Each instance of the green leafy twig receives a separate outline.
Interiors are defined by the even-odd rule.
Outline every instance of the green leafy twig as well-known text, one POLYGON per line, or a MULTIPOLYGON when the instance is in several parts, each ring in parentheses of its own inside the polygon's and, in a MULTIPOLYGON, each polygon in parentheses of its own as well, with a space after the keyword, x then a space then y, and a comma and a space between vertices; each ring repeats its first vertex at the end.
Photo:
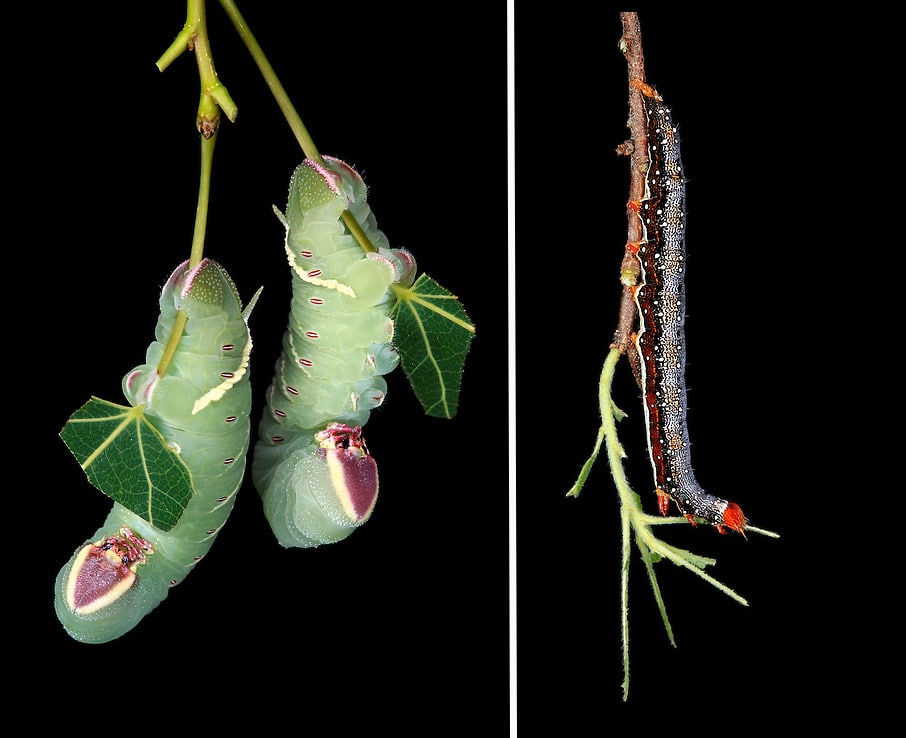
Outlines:
MULTIPOLYGON (((567 493, 571 498, 579 495, 598 456, 602 445, 606 448, 611 473, 620 498, 622 539, 621 592, 621 622, 624 670, 623 699, 628 699, 629 679, 629 649, 628 590, 631 543, 634 539, 646 568, 650 582, 670 643, 676 645, 653 565, 660 559, 665 559, 692 572, 742 605, 748 605, 747 600, 706 572, 706 567, 714 565, 717 561, 671 545, 657 538, 652 531, 652 525, 673 524, 689 524, 683 516, 659 517, 646 514, 641 507, 641 500, 628 484, 623 465, 626 454, 617 436, 616 419, 625 415, 613 404, 611 390, 615 368, 622 354, 618 349, 612 347, 605 361, 599 381, 599 403, 601 424, 592 453, 583 465, 577 480, 567 493)), ((772 537, 778 537, 776 533, 749 526, 747 532, 758 533, 772 537)))

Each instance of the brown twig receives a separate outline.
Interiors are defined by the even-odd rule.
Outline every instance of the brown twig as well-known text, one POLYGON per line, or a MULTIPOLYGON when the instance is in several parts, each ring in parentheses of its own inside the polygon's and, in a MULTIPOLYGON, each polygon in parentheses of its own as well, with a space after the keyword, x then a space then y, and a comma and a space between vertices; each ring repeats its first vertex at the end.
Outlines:
MULTIPOLYGON (((640 28, 636 12, 622 12, 621 17, 623 31, 620 41, 620 47, 627 61, 629 82, 629 117, 627 125, 630 131, 630 139, 617 147, 617 154, 630 156, 630 170, 631 174, 629 202, 639 202, 644 194, 644 178, 648 165, 646 129, 641 95, 634 83, 645 82, 645 71, 640 28)), ((621 266, 621 280, 623 288, 617 326, 611 346, 628 356, 637 383, 641 386, 639 360, 634 341, 637 308, 632 289, 639 283, 640 265, 633 249, 642 239, 641 223, 637 213, 627 206, 628 231, 626 248, 621 266)))

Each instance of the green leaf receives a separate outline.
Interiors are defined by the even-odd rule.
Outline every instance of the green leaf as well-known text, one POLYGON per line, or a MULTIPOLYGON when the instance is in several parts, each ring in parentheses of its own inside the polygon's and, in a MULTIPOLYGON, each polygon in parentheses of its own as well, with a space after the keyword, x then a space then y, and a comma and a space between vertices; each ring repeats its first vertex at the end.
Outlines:
POLYGON ((79 462, 91 483, 109 497, 161 530, 168 531, 176 524, 193 493, 191 474, 180 456, 168 446, 163 436, 144 415, 144 405, 127 407, 93 397, 72 415, 60 433, 61 438, 79 462))
POLYGON ((395 309, 396 313, 394 340, 401 357, 401 364, 413 388, 427 415, 434 417, 453 418, 457 411, 463 368, 476 329, 457 298, 423 273, 410 288, 395 287, 399 301, 395 309))

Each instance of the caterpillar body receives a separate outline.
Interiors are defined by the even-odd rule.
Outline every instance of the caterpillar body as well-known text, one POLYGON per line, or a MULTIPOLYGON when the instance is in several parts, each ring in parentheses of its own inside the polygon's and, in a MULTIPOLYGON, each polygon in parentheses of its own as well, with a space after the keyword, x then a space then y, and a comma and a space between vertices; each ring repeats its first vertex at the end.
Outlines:
POLYGON ((705 519, 723 533, 724 526, 744 534, 746 520, 739 505, 708 493, 697 482, 691 465, 689 437, 686 420, 687 391, 685 381, 686 348, 684 331, 685 313, 685 182, 679 142, 670 111, 654 88, 639 83, 646 117, 647 151, 649 160, 643 200, 629 204, 638 212, 642 227, 642 239, 637 245, 637 254, 641 267, 641 279, 634 291, 640 323, 636 338, 648 435, 648 446, 661 513, 666 515, 670 499, 693 525, 697 518, 705 519))
POLYGON ((413 257, 403 249, 391 249, 367 203, 365 183, 356 171, 338 159, 325 157, 323 165, 307 159, 292 174, 285 217, 278 212, 286 229, 285 250, 292 274, 292 308, 266 401, 252 464, 252 480, 262 499, 265 514, 279 543, 285 547, 311 547, 344 539, 371 516, 378 490, 377 468, 364 443, 361 428, 384 399, 387 387, 383 376, 397 367, 400 358, 393 346, 394 323, 391 314, 396 302, 392 289, 394 283, 410 286, 417 271, 413 257), (341 219, 348 209, 377 250, 366 254, 341 219))
POLYGON ((173 272, 160 294, 160 312, 155 331, 156 340, 147 348, 146 361, 123 378, 123 391, 131 406, 144 405, 145 416, 181 456, 190 471, 195 492, 177 523, 166 533, 116 502, 103 524, 60 570, 55 585, 55 610, 66 631, 76 640, 97 644, 121 637, 167 596, 170 588, 181 582, 209 550, 231 511, 245 471, 250 434, 251 391, 248 368, 252 342, 246 321, 252 305, 243 312, 236 286, 218 262, 205 259, 191 270, 186 261, 173 272), (181 340, 164 376, 156 371, 179 309, 188 317, 181 340))

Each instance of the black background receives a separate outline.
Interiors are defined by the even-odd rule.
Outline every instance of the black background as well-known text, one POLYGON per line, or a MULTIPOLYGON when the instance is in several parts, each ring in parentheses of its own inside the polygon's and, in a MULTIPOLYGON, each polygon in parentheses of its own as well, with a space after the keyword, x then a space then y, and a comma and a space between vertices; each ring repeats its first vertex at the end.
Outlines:
MULTIPOLYGON (((372 520, 341 544, 309 551, 280 549, 271 536, 252 485, 242 488, 229 523, 200 567, 133 631, 111 644, 86 646, 66 637, 52 611, 53 578, 72 552, 104 519, 111 503, 88 484, 56 433, 90 394, 119 401, 121 376, 141 361, 153 332, 159 288, 190 247, 197 187, 198 143, 193 125, 199 91, 194 59, 186 54, 161 75, 153 65, 183 24, 184 4, 171 0, 123 16, 107 7, 55 8, 34 34, 21 34, 10 77, 13 222, 19 223, 8 281, 21 289, 11 304, 14 352, 5 369, 15 415, 10 522, 15 587, 7 587, 15 690, 54 707, 27 713, 37 725, 101 725, 111 718, 138 718, 150 730, 178 724, 182 709, 199 726, 250 716, 258 727, 330 724, 338 734, 363 727, 413 734, 503 735, 515 683, 520 725, 534 735, 582 735, 624 725, 803 726, 835 720, 843 710, 875 719, 886 679, 876 669, 900 643, 885 617, 897 578, 881 551, 901 474, 885 468, 880 436, 866 417, 877 406, 890 419, 899 401, 880 391, 897 373, 884 359, 894 334, 874 305, 893 284, 874 252, 896 233, 881 173, 889 168, 897 129, 881 109, 893 87, 883 73, 883 18, 751 8, 696 10, 676 3, 640 13, 648 76, 675 111, 688 181, 688 377, 693 463, 704 488, 739 502, 752 522, 782 538, 719 536, 710 529, 658 528, 666 540, 717 559, 711 573, 751 602, 744 608, 687 572, 663 562, 656 568, 678 647, 669 646, 637 555, 630 567, 630 702, 621 700, 619 504, 602 458, 579 500, 564 497, 595 441, 598 375, 616 324, 629 163, 613 151, 627 136, 626 65, 618 49, 620 9, 571 4, 522 8, 516 22, 517 203, 515 273, 505 251, 506 180, 503 12, 475 4, 407 11, 246 2, 241 8, 321 151, 343 158, 364 173, 378 222, 394 245, 412 248, 421 268, 458 295, 478 327, 455 421, 424 418, 401 372, 390 376, 388 399, 365 429, 381 472, 381 496, 372 520), (516 426, 508 413, 508 320, 516 339, 516 426), (509 471, 519 472, 515 520, 508 517, 509 471), (517 636, 518 682, 510 680, 510 636, 517 636), (507 608, 510 579, 516 580, 518 619, 507 608), (517 312, 507 310, 508 277, 515 278, 517 312)), ((285 325, 289 292, 280 225, 272 212, 302 154, 246 51, 216 3, 208 4, 216 70, 239 106, 239 119, 224 125, 217 144, 206 254, 224 263, 245 296, 266 287, 252 318, 257 415, 285 325)), ((630 416, 620 427, 630 483, 654 511, 639 399, 625 362, 618 367, 615 396, 630 416)))

